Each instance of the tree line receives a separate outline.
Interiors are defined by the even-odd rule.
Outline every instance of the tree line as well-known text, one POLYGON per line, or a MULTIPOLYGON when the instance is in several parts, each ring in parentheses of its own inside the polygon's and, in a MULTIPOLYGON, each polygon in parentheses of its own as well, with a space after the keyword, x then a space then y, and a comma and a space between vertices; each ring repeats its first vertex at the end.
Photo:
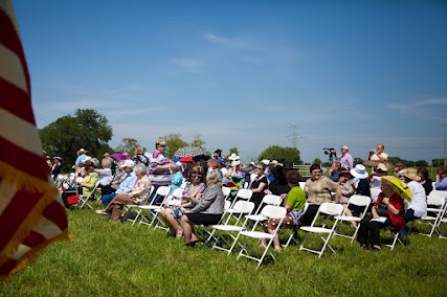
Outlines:
MULTIPOLYGON (((63 158, 63 167, 64 171, 68 171, 75 161, 77 156, 77 150, 80 148, 85 148, 91 156, 101 159, 104 153, 119 152, 125 152, 132 156, 134 155, 136 147, 140 145, 136 139, 132 138, 124 138, 117 147, 111 147, 109 143, 113 135, 113 130, 106 117, 93 109, 79 109, 72 115, 65 115, 60 117, 46 126, 39 130, 39 132, 44 150, 49 157, 59 156, 63 158)), ((288 166, 295 164, 301 164, 300 153, 298 149, 291 147, 284 147, 276 145, 268 146, 258 157, 258 160, 268 159, 275 160, 288 166)), ((188 146, 200 147, 206 151, 206 141, 199 135, 194 136, 190 142, 183 139, 181 133, 173 133, 161 137, 166 141, 167 147, 167 157, 172 158, 178 149, 188 146)), ((228 154, 239 154, 238 147, 232 147, 228 150, 228 154)), ((147 150, 152 150, 152 147, 148 147, 147 150)))

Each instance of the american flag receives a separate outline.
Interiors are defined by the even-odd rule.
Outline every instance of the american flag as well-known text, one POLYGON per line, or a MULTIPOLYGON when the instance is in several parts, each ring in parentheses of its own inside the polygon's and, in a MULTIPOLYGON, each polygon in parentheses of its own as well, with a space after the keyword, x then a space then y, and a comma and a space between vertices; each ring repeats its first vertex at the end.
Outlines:
POLYGON ((36 253, 53 241, 67 238, 68 225, 65 208, 56 200, 57 191, 48 181, 48 167, 44 157, 31 103, 31 90, 29 74, 22 44, 19 36, 17 23, 12 4, 10 0, 0 0, 0 277, 6 276, 26 266, 36 253))

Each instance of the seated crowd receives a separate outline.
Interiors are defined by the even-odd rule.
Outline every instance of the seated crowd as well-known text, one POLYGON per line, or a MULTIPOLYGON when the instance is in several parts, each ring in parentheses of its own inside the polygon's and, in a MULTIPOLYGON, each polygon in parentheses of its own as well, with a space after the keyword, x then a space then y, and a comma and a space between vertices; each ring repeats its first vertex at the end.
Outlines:
MULTIPOLYGON (((371 175, 363 164, 355 164, 347 146, 341 148, 341 157, 335 160, 327 172, 323 172, 319 164, 310 165, 310 178, 304 180, 295 169, 287 169, 277 161, 264 160, 244 165, 236 154, 232 154, 226 159, 222 157, 222 151, 218 149, 208 161, 196 161, 189 155, 174 161, 165 157, 166 143, 161 139, 156 142, 154 153, 145 154, 142 148, 138 146, 133 159, 125 158, 118 160, 107 154, 102 158, 100 167, 98 160, 88 157, 84 149, 79 149, 75 167, 76 178, 75 183, 81 188, 83 197, 98 196, 104 207, 96 213, 109 216, 112 223, 120 223, 123 218, 123 210, 125 206, 147 204, 160 205, 160 217, 169 229, 171 235, 179 239, 183 237, 187 246, 193 246, 199 239, 194 229, 194 225, 214 225, 220 222, 225 211, 224 202, 237 200, 237 190, 245 188, 250 189, 252 193, 250 200, 255 205, 254 209, 259 210, 265 195, 271 194, 280 196, 287 211, 283 226, 310 226, 323 202, 332 202, 343 205, 345 215, 357 215, 366 209, 366 214, 361 221, 357 236, 357 240, 362 247, 377 250, 381 248, 379 233, 381 228, 387 228, 397 233, 404 240, 408 233, 407 223, 427 215, 427 197, 432 190, 447 190, 447 169, 439 169, 437 181, 433 184, 426 168, 405 168, 400 164, 396 164, 392 171, 387 164, 388 157, 382 144, 377 145, 376 151, 371 153, 368 161, 373 170, 371 175), (348 204, 349 200, 353 195, 370 196, 371 202, 369 209, 361 208, 348 204), (177 203, 166 203, 166 198, 180 188, 182 196, 177 203), (169 187, 169 195, 161 196, 157 195, 157 189, 165 186, 169 187), (228 187, 231 191, 229 195, 224 195, 222 186, 228 187)), ((60 171, 61 158, 57 157, 49 161, 51 175, 55 180, 60 171)), ((276 228, 278 221, 271 218, 263 225, 266 231, 272 233, 276 228)), ((273 240, 273 246, 276 251, 282 250, 277 234, 273 240)), ((61 196, 67 206, 66 197, 61 196)))

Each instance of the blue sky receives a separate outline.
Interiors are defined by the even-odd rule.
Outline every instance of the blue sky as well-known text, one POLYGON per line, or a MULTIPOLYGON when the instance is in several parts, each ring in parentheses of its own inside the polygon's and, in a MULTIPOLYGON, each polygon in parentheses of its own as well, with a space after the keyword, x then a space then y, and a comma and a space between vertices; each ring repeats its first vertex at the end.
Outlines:
POLYGON ((291 145, 289 125, 294 124, 299 127, 299 147, 305 160, 310 161, 317 157, 323 158, 321 147, 348 144, 354 156, 365 157, 375 144, 383 142, 390 154, 409 159, 430 159, 442 156, 442 126, 447 110, 447 3, 443 1, 165 1, 56 1, 16 0, 15 6, 32 77, 33 103, 40 128, 62 115, 72 113, 78 108, 94 108, 107 116, 114 130, 113 146, 125 137, 135 137, 148 148, 159 135, 181 133, 187 141, 199 133, 206 141, 209 149, 237 146, 243 158, 255 158, 264 147, 271 144, 291 145))

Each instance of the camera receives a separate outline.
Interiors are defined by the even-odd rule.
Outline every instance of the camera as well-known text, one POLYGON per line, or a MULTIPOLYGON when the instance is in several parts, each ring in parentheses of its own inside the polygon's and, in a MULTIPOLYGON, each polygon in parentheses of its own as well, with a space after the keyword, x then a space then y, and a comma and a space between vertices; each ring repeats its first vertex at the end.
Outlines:
POLYGON ((331 147, 327 147, 323 148, 324 155, 328 155, 329 163, 331 163, 335 160, 337 159, 337 153, 335 148, 331 147))

